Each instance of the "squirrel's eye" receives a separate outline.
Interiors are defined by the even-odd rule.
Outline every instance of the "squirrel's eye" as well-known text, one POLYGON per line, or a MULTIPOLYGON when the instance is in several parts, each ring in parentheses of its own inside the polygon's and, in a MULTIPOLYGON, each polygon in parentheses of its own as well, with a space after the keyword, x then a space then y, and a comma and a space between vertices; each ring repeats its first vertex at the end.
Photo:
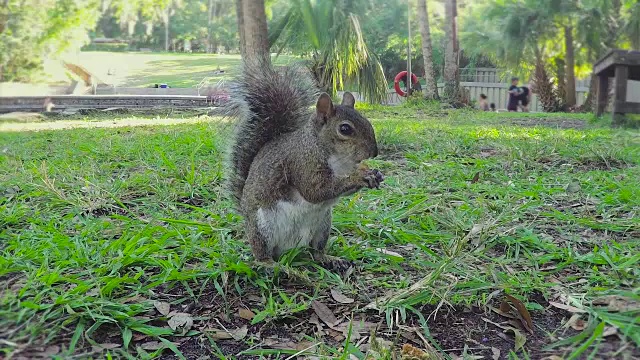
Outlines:
POLYGON ((348 124, 341 124, 339 128, 339 130, 342 135, 349 136, 353 134, 353 128, 348 124))

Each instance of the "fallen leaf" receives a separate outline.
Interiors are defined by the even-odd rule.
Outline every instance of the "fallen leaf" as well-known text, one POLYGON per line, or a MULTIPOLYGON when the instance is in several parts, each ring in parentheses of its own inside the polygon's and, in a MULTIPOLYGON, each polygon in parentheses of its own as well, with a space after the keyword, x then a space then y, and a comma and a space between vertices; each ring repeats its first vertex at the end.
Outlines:
POLYGON ((565 327, 571 327, 576 330, 580 331, 584 330, 587 326, 589 324, 582 319, 580 314, 574 314, 568 321, 565 325, 565 327))
POLYGON ((217 340, 224 340, 233 339, 233 336, 228 332, 224 330, 217 329, 213 328, 215 329, 205 329, 204 332, 208 334, 212 339, 217 340))
MULTIPOLYGON (((514 333, 515 337, 515 342, 514 351, 518 351, 519 349, 523 347, 526 342, 526 336, 522 334, 519 330, 510 326, 505 326, 494 322, 486 318, 482 317, 482 320, 489 323, 494 325, 506 331, 510 331, 514 333)), ((500 335, 500 333, 497 334, 500 335)))
POLYGON ((413 346, 409 344, 405 344, 402 346, 401 355, 401 359, 404 360, 429 360, 431 357, 426 353, 420 349, 413 346))
POLYGON ((190 314, 186 313, 176 313, 168 320, 168 324, 171 329, 175 330, 180 327, 184 327, 184 329, 188 331, 193 325, 193 319, 190 314))
POLYGON ((160 314, 164 315, 165 316, 169 314, 170 310, 170 304, 166 302, 156 301, 153 302, 154 306, 160 314))
POLYGON ((582 309, 580 309, 570 305, 567 305, 555 302, 549 301, 549 304, 557 308, 568 311, 572 313, 586 313, 586 311, 582 309))
POLYGON ((503 300, 500 305, 500 311, 503 313, 507 314, 511 312, 511 307, 507 301, 503 300))
POLYGON ((238 341, 241 340, 246 337, 248 333, 248 329, 246 325, 239 328, 232 330, 229 331, 234 340, 238 341))
POLYGON ((522 322, 526 330, 533 334, 534 330, 531 316, 529 312, 521 301, 514 297, 508 294, 505 294, 507 298, 516 308, 521 317, 520 319, 522 322))
POLYGON ((148 337, 148 335, 140 333, 137 333, 133 334, 133 339, 134 341, 138 342, 148 337))
POLYGON ((333 313, 327 306, 320 302, 316 300, 312 301, 312 306, 319 319, 323 321, 323 322, 331 327, 336 325, 339 321, 338 320, 333 313))
POLYGON ((56 345, 51 345, 53 346, 49 346, 43 351, 44 355, 49 356, 55 355, 59 353, 61 349, 60 346, 56 345))
POLYGON ((404 259, 403 256, 396 252, 392 251, 382 248, 376 248, 375 250, 384 254, 387 255, 400 258, 400 259, 404 259))
POLYGON ((499 349, 494 347, 491 347, 492 353, 492 359, 495 360, 499 360, 500 358, 501 353, 499 349))
POLYGON ((99 344, 95 345, 99 348, 104 349, 113 349, 122 347, 122 345, 121 344, 113 343, 105 343, 101 344, 99 344))
POLYGON ((609 295, 611 296, 606 296, 595 299, 592 301, 592 305, 605 305, 608 311, 613 312, 626 312, 638 310, 640 309, 640 303, 628 298, 622 297, 623 296, 609 295))
POLYGON ((338 302, 342 304, 349 304, 354 302, 355 300, 346 296, 336 289, 331 289, 331 294, 333 299, 338 302))
POLYGON ((123 298, 122 303, 140 303, 148 300, 138 294, 133 296, 124 299, 123 298))
POLYGON ((518 330, 514 328, 509 329, 514 332, 515 337, 515 341, 514 350, 516 352, 520 350, 525 344, 527 339, 525 335, 524 335, 518 330))
POLYGON ((250 321, 255 317, 255 315, 251 310, 244 308, 240 308, 238 314, 239 317, 250 321))
POLYGON ((474 184, 478 182, 480 177, 480 172, 476 172, 476 173, 472 179, 471 182, 471 184, 474 184))
POLYGON ((611 336, 617 334, 617 328, 612 326, 607 326, 606 328, 605 326, 603 333, 602 332, 602 337, 606 337, 611 336))
POLYGON ((146 342, 140 345, 141 348, 145 350, 151 351, 160 350, 158 349, 164 348, 165 345, 160 342, 156 341, 149 341, 151 342, 146 342))
POLYGON ((563 360, 565 359, 561 357, 556 355, 552 355, 545 357, 540 360, 563 360))

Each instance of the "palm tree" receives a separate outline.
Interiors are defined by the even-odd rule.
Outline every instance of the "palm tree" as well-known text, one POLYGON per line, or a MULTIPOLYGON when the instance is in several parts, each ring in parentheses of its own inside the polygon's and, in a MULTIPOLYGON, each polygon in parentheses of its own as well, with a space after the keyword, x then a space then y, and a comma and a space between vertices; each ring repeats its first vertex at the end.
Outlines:
POLYGON ((432 45, 429 22, 427 4, 427 0, 418 0, 418 14, 420 26, 421 40, 423 57, 425 72, 426 91, 425 96, 428 99, 439 99, 434 67, 432 45))
POLYGON ((236 0, 236 4, 238 17, 238 25, 240 36, 241 49, 243 60, 247 62, 270 63, 270 57, 268 35, 267 24, 264 0, 236 0))
POLYGON ((369 102, 379 102, 386 97, 387 84, 382 67, 376 57, 369 50, 363 38, 357 13, 362 11, 368 2, 361 0, 325 0, 321 1, 303 0, 294 0, 286 13, 270 28, 269 43, 276 46, 278 53, 287 48, 310 54, 309 66, 319 86, 332 95, 347 84, 355 85, 369 102))
POLYGON ((445 36, 446 40, 445 51, 444 81, 445 81, 444 94, 445 98, 450 102, 457 102, 458 98, 459 90, 458 65, 458 54, 457 31, 456 21, 457 13, 457 0, 446 0, 445 5, 445 36))

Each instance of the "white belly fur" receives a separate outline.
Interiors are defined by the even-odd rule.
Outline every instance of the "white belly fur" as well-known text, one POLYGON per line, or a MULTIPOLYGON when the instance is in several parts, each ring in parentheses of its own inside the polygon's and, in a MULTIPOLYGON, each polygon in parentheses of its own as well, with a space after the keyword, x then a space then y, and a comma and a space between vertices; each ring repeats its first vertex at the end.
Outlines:
POLYGON ((261 208, 257 211, 257 224, 260 232, 268 239, 270 247, 279 255, 283 252, 293 248, 310 245, 314 236, 321 227, 320 226, 337 200, 316 204, 308 202, 296 191, 293 195, 292 201, 280 201, 272 208, 267 209, 261 208))

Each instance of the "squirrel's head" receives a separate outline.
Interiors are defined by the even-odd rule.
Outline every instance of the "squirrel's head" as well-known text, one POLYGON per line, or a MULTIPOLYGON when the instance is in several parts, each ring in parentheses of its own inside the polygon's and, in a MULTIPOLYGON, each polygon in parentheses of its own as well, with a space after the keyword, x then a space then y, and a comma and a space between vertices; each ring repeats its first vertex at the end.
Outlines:
POLYGON ((370 122, 354 108, 356 98, 350 93, 345 91, 341 105, 334 105, 329 95, 325 93, 321 94, 316 105, 315 123, 318 133, 319 141, 330 151, 333 162, 339 163, 341 167, 352 167, 364 160, 378 156, 378 150, 374 130, 370 122))

